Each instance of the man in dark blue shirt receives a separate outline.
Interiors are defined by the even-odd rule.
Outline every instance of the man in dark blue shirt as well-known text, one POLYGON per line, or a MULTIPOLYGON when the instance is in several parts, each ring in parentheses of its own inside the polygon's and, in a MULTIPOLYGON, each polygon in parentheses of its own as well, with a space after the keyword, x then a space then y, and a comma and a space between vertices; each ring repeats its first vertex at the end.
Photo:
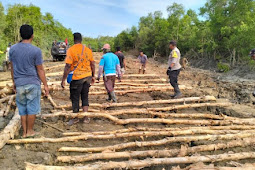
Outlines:
POLYGON ((41 90, 41 80, 44 85, 45 94, 46 96, 49 94, 49 90, 46 79, 44 70, 43 65, 42 53, 40 49, 36 47, 31 44, 33 39, 33 28, 29 25, 22 25, 20 28, 20 34, 22 38, 22 41, 12 46, 10 53, 11 71, 13 82, 13 87, 16 93, 16 103, 21 117, 21 121, 23 129, 23 137, 32 137, 36 135, 35 131, 33 129, 34 124, 36 116, 36 114, 40 113, 41 107, 40 108, 41 90))

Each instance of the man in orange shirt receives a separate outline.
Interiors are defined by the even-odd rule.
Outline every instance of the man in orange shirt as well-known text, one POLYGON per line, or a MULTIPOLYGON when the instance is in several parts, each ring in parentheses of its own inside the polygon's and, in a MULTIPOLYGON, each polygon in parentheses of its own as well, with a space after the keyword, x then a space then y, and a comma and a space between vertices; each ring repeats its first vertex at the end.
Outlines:
MULTIPOLYGON (((74 113, 78 113, 80 108, 79 103, 81 97, 82 102, 82 106, 83 112, 87 112, 88 110, 89 105, 88 98, 89 88, 91 84, 94 84, 95 80, 94 73, 95 75, 95 63, 92 52, 91 50, 83 45, 82 44, 82 37, 80 33, 75 33, 73 34, 74 38, 74 45, 68 49, 66 59, 65 61, 66 63, 63 76, 61 85, 63 89, 65 86, 65 81, 70 71, 73 71, 73 75, 72 80, 70 84, 70 98, 72 102, 72 108, 74 113)), ((72 125, 79 122, 79 119, 73 119, 67 124, 72 125)), ((86 123, 90 122, 89 121, 89 118, 86 117, 82 120, 86 123)))

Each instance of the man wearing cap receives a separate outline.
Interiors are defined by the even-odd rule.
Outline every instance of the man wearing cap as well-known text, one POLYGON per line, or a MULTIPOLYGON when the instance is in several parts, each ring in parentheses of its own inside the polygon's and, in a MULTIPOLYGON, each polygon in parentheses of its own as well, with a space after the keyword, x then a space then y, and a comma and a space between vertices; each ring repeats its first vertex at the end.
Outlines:
POLYGON ((120 47, 116 47, 116 53, 115 53, 118 57, 120 62, 122 77, 124 75, 126 68, 125 56, 124 55, 121 51, 120 47))
POLYGON ((103 47, 103 52, 104 54, 101 59, 99 65, 98 78, 97 76, 98 83, 102 74, 103 74, 104 83, 108 94, 108 98, 107 101, 112 101, 116 103, 117 101, 114 91, 114 90, 116 75, 117 73, 119 81, 121 81, 121 76, 120 63, 118 58, 115 54, 111 52, 111 48, 109 44, 105 44, 103 47))
POLYGON ((173 95, 170 97, 176 98, 180 98, 182 94, 181 94, 178 83, 178 77, 180 73, 181 67, 180 61, 181 57, 181 54, 178 48, 177 49, 177 45, 176 41, 171 41, 169 47, 172 50, 169 57, 169 61, 168 62, 169 66, 167 74, 168 74, 170 80, 170 84, 173 86, 174 90, 174 95, 173 95))
MULTIPOLYGON (((254 60, 255 60, 255 49, 252 49, 250 53, 251 59, 254 60)), ((253 95, 255 98, 255 91, 254 89, 253 95)))

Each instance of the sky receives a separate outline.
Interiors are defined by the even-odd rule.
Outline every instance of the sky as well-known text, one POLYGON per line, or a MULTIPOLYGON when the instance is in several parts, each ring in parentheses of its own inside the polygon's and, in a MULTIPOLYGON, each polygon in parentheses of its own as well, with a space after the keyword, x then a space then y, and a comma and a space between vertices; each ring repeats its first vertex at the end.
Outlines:
POLYGON ((133 25, 138 26, 139 18, 146 15, 151 12, 157 11, 161 11, 166 18, 167 15, 166 8, 174 2, 183 4, 186 9, 192 9, 198 11, 200 7, 204 6, 207 0, 0 0, 6 9, 8 8, 8 5, 12 5, 18 3, 25 5, 33 4, 41 8, 41 12, 44 13, 48 12, 52 14, 56 20, 63 24, 65 27, 70 28, 74 32, 81 32, 85 36, 91 37, 106 36, 115 36, 122 31, 133 26, 133 25))

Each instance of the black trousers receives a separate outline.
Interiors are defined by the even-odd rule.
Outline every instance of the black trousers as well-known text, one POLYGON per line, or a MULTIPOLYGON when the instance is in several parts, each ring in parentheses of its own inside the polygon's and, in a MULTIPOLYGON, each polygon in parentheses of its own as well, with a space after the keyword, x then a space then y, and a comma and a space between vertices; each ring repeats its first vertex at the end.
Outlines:
POLYGON ((175 94, 176 93, 180 93, 180 90, 178 84, 178 77, 180 73, 180 69, 178 70, 176 70, 170 71, 169 77, 170 81, 170 83, 174 89, 175 94))
POLYGON ((89 106, 88 96, 89 92, 90 85, 91 81, 91 77, 89 77, 79 80, 72 80, 70 84, 70 98, 72 102, 72 105, 73 113, 78 113, 79 111, 80 105, 79 107, 80 101, 80 97, 82 101, 82 106, 89 106))

